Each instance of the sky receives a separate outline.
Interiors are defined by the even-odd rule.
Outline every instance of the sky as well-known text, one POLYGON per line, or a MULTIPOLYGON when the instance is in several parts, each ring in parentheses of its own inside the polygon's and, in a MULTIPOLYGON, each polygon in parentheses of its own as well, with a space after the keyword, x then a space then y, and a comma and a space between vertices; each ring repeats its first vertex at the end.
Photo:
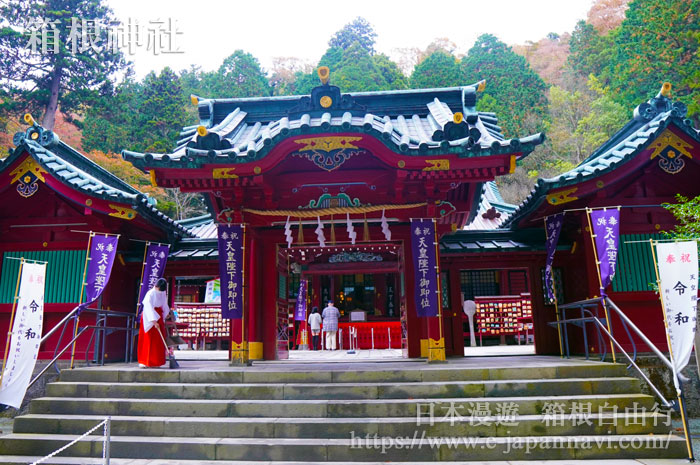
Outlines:
POLYGON ((127 52, 127 59, 133 62, 137 77, 141 78, 152 70, 158 71, 167 66, 177 71, 196 65, 207 71, 218 68, 222 60, 239 48, 254 55, 266 70, 270 71, 274 57, 296 57, 315 65, 327 48, 332 35, 359 15, 368 20, 377 34, 376 50, 397 60, 397 49, 414 47, 423 49, 437 38, 448 38, 457 45, 456 54, 464 54, 482 33, 491 33, 508 44, 520 44, 541 39, 551 32, 571 32, 578 20, 584 19, 594 0, 450 0, 417 2, 413 0, 356 0, 341 2, 333 0, 318 1, 314 0, 228 0, 193 1, 173 0, 106 0, 119 20, 125 25, 138 23, 143 34, 140 46, 132 40, 132 50, 127 52))

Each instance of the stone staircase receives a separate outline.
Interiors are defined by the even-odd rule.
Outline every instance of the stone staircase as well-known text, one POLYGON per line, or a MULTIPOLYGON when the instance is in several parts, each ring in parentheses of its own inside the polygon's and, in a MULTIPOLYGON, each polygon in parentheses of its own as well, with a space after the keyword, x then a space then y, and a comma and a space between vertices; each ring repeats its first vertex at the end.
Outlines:
MULTIPOLYGON (((521 357, 495 363, 495 359, 470 359, 438 366, 418 362, 359 364, 262 364, 243 369, 214 364, 181 362, 181 370, 139 369, 132 366, 88 368, 62 371, 59 381, 48 385, 45 397, 31 401, 29 414, 15 418, 13 434, 0 437, 0 463, 28 463, 61 447, 111 415, 111 455, 113 464, 158 464, 306 462, 401 462, 606 459, 611 458, 686 458, 683 436, 670 434, 665 415, 652 411, 655 399, 640 392, 639 380, 627 376, 625 366, 545 357, 521 357)), ((102 463, 102 435, 87 437, 48 463, 102 463)))

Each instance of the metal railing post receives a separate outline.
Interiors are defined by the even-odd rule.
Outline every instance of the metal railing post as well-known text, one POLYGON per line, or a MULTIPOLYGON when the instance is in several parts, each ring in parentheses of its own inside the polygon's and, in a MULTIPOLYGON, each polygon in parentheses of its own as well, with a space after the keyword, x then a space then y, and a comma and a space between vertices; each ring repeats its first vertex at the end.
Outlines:
POLYGON ((619 308, 613 301, 606 297, 606 301, 609 303, 609 308, 613 309, 618 316, 630 327, 634 330, 634 331, 640 338, 661 360, 669 369, 673 370, 673 366, 669 360, 665 356, 643 333, 619 308))
POLYGON ((104 451, 104 465, 110 465, 111 445, 111 416, 106 418, 105 428, 105 432, 104 447, 103 445, 104 451))

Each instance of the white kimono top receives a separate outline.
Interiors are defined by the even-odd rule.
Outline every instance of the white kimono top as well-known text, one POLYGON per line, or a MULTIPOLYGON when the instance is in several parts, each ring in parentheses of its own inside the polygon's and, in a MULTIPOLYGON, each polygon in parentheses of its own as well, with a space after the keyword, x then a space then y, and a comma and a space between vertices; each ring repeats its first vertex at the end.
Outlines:
POLYGON ((160 316, 155 310, 156 306, 162 308, 163 315, 162 316, 164 320, 167 317, 170 311, 168 303, 167 292, 165 291, 160 291, 155 288, 151 288, 146 294, 142 302, 143 303, 142 322, 144 332, 148 332, 156 323, 159 320, 160 316))

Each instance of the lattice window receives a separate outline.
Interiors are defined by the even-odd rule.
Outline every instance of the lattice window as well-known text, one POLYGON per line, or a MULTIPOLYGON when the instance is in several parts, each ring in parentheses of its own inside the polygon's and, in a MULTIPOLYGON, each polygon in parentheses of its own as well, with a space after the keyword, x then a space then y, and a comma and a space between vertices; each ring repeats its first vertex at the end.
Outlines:
POLYGON ((498 270, 460 270, 460 288, 465 300, 470 300, 477 296, 491 296, 500 295, 500 288, 498 280, 498 270))
MULTIPOLYGON (((556 293, 557 300, 560 305, 566 303, 564 299, 564 290, 563 277, 561 268, 553 267, 553 277, 556 293)), ((548 295, 546 287, 545 273, 545 269, 541 267, 541 276, 543 289, 544 303, 546 305, 554 305, 554 300, 547 297, 548 295)))

